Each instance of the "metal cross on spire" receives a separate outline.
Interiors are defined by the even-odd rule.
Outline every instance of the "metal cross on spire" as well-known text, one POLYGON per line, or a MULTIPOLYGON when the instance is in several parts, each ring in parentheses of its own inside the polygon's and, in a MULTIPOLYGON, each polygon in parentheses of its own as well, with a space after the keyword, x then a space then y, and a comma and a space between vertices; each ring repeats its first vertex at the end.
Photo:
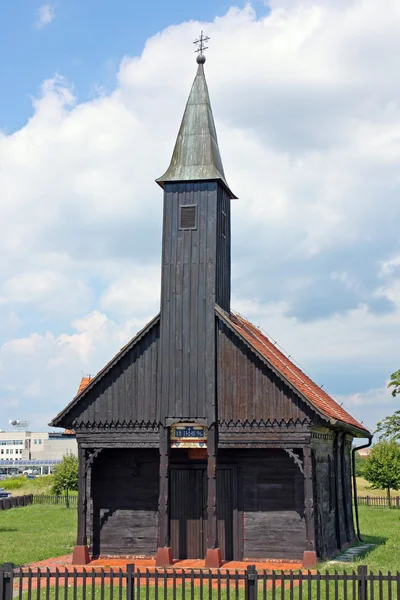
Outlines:
POLYGON ((204 45, 209 41, 210 37, 208 36, 204 36, 203 31, 202 30, 201 33, 200 37, 193 42, 193 43, 198 45, 198 48, 194 51, 198 54, 197 58, 197 62, 202 65, 205 61, 204 51, 208 49, 208 46, 204 45))

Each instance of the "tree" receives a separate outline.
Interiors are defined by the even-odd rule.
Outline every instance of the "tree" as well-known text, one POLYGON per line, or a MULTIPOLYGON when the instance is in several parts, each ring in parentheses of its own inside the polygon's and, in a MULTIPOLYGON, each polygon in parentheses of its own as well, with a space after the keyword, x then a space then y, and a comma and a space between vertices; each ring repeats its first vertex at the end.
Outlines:
POLYGON ((387 387, 394 387, 394 388, 391 392, 393 397, 394 397, 398 394, 400 394, 400 369, 391 374, 390 381, 387 387))
POLYGON ((369 456, 365 459, 365 463, 363 473, 364 477, 372 484, 372 488, 386 490, 387 494, 389 508, 391 505, 391 490, 398 490, 400 487, 400 446, 394 439, 389 440, 382 440, 375 444, 369 456))
POLYGON ((400 410, 391 415, 386 417, 381 421, 377 423, 377 428, 375 432, 381 438, 400 440, 400 410))
POLYGON ((355 475, 358 477, 363 477, 364 475, 364 470, 365 460, 367 460, 363 457, 357 452, 355 456, 355 475))
MULTIPOLYGON (((377 433, 379 437, 400 440, 400 410, 391 415, 386 417, 381 421, 377 423, 377 428, 375 433, 377 433)), ((388 388, 392 387, 391 393, 394 398, 400 393, 400 369, 391 374, 389 383, 388 384, 388 388)))
POLYGON ((54 476, 52 490, 54 494, 59 495, 65 492, 66 498, 66 507, 69 508, 69 491, 78 491, 78 457, 70 454, 64 456, 61 462, 54 468, 54 476))

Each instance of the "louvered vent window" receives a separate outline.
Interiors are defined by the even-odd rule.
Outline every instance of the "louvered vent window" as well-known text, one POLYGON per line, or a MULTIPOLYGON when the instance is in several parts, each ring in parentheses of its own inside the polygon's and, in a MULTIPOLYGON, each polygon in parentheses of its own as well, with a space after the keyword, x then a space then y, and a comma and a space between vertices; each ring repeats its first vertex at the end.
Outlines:
POLYGON ((197 209, 197 205, 184 205, 180 207, 180 223, 179 228, 182 230, 188 230, 186 229, 192 230, 197 228, 197 218, 196 220, 197 215, 196 213, 197 209))

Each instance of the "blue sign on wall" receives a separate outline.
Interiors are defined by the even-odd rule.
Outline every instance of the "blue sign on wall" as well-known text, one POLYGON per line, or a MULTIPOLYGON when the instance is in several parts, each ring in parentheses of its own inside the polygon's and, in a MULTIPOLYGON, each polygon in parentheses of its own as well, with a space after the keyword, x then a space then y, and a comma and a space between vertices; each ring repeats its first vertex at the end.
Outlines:
POLYGON ((207 428, 204 426, 196 424, 184 423, 179 423, 171 426, 171 447, 180 448, 206 448, 207 432, 207 428))

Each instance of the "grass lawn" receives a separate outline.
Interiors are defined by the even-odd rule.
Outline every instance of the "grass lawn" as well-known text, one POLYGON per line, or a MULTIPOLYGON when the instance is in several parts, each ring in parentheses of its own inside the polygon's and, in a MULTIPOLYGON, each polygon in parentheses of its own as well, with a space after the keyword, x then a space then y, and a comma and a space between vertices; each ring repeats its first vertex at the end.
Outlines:
MULTIPOLYGON (((357 477, 357 492, 358 496, 362 496, 363 497, 367 496, 382 497, 386 498, 387 494, 386 490, 380 490, 372 489, 371 485, 368 481, 361 477, 357 477)), ((391 492, 392 497, 400 496, 400 491, 394 491, 391 492)))
MULTIPOLYGON (((53 495, 52 489, 53 481, 53 476, 50 475, 36 477, 35 479, 28 479, 24 476, 15 477, 0 481, 0 487, 2 487, 6 490, 11 492, 13 496, 18 496, 30 494, 37 495, 53 495)), ((69 495, 76 495, 78 492, 70 492, 69 495)))
POLYGON ((51 488, 53 480, 52 474, 47 476, 44 476, 33 479, 28 479, 24 476, 20 476, 0 481, 0 487, 2 487, 6 490, 11 492, 13 496, 17 496, 29 494, 51 494, 51 488))
POLYGON ((77 508, 67 509, 63 506, 55 505, 32 505, 25 507, 17 508, 4 511, 0 511, 0 563, 11 562, 17 566, 71 553, 76 538, 77 508))
MULTIPOLYGON (((75 508, 67 509, 63 506, 55 505, 32 505, 24 508, 18 508, 0 512, 0 564, 4 562, 12 562, 17 565, 21 565, 71 553, 75 541, 77 512, 75 508)), ((342 568, 340 564, 328 570, 351 570, 361 564, 366 564, 373 571, 400 570, 400 510, 359 506, 361 529, 365 542, 377 544, 375 548, 366 555, 358 559, 357 563, 349 564, 342 568)), ((319 567, 325 569, 328 564, 320 563, 319 567)))

